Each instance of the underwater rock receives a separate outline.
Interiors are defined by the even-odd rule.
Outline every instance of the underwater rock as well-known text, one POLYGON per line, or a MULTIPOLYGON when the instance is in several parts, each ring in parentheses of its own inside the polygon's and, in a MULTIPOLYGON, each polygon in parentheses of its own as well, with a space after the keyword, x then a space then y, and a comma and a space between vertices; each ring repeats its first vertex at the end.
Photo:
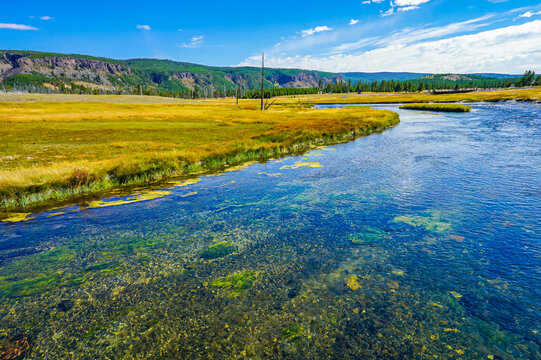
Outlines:
POLYGON ((63 300, 59 302, 57 306, 57 309, 62 312, 65 312, 69 310, 74 306, 74 302, 71 300, 63 300))
POLYGON ((0 359, 5 360, 16 359, 21 357, 30 347, 30 343, 28 337, 21 335, 19 335, 7 341, 0 341, 0 359))
POLYGON ((296 297, 298 295, 298 291, 297 290, 293 288, 288 291, 288 298, 292 299, 296 297))

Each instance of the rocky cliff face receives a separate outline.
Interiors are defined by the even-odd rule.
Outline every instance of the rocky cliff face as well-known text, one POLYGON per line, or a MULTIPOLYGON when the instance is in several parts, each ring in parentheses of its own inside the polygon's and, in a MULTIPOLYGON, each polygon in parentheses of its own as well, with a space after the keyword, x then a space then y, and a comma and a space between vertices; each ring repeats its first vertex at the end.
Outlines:
POLYGON ((0 81, 8 77, 19 74, 37 74, 49 77, 60 77, 75 80, 95 82, 102 85, 112 85, 110 77, 115 76, 127 75, 131 74, 130 68, 124 65, 101 61, 81 58, 69 57, 45 57, 37 58, 6 52, 0 54, 0 81))
POLYGON ((325 77, 320 76, 316 73, 310 72, 304 72, 291 76, 287 75, 283 75, 270 77, 270 81, 274 83, 278 83, 280 87, 287 88, 299 88, 318 87, 320 80, 324 86, 327 83, 343 80, 341 76, 325 77))

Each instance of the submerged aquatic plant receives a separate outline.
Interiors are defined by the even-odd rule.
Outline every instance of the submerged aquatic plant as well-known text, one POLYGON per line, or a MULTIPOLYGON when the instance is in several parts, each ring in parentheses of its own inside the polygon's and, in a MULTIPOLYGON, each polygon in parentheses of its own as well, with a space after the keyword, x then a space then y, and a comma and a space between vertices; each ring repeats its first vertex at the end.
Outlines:
POLYGON ((214 287, 228 290, 231 297, 237 297, 242 295, 253 286, 254 281, 256 276, 255 272, 249 271, 243 271, 221 278, 215 279, 209 284, 214 287))
POLYGON ((285 165, 281 167, 280 166, 280 170, 287 169, 296 169, 305 167, 306 168, 318 168, 323 166, 320 163, 316 162, 308 162, 298 161, 291 165, 285 165))
POLYGON ((441 212, 437 211, 426 211, 418 215, 402 216, 398 216, 394 218, 394 222, 401 223, 405 223, 415 227, 421 227, 428 231, 435 232, 443 232, 451 228, 451 223, 447 221, 441 219, 441 212))
POLYGON ((350 275, 346 280, 346 286, 352 290, 354 291, 358 290, 361 286, 360 282, 359 284, 358 276, 356 275, 350 275))
POLYGON ((138 202, 151 200, 163 197, 172 193, 169 191, 163 191, 153 190, 155 191, 150 191, 123 199, 119 200, 111 201, 103 201, 101 200, 97 201, 93 201, 89 203, 88 208, 95 208, 115 206, 134 203, 138 202))
POLYGON ((230 243, 224 241, 211 245, 201 253, 201 258, 209 260, 215 259, 219 258, 224 257, 236 251, 237 251, 237 246, 230 243))
POLYGON ((6 218, 1 221, 6 222, 16 222, 27 221, 31 219, 31 218, 27 217, 31 215, 31 213, 9 213, 7 218, 6 218))
POLYGON ((295 324, 287 327, 282 330, 281 334, 283 339, 290 342, 295 342, 299 340, 304 336, 305 330, 304 326, 295 324))
POLYGON ((348 240, 355 244, 365 244, 382 241, 391 237, 383 230, 371 227, 366 227, 363 232, 359 233, 352 234, 348 236, 348 240))

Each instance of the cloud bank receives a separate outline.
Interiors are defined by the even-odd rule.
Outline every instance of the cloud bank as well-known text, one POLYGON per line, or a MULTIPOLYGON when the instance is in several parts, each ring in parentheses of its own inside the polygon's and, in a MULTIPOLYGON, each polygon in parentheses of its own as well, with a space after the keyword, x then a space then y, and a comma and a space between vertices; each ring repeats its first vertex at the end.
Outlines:
MULTIPOLYGON (((354 54, 337 53, 325 56, 303 55, 286 56, 276 55, 266 58, 267 66, 286 68, 302 68, 316 70, 339 72, 347 72, 364 71, 369 72, 392 71, 431 72, 437 73, 480 72, 522 73, 526 69, 539 67, 541 63, 541 20, 535 20, 520 25, 516 25, 465 35, 436 40, 426 40, 431 38, 432 29, 410 30, 393 39, 377 38, 360 40, 359 48, 364 47, 363 41, 377 45, 372 49, 354 54)), ((448 34, 462 29, 466 26, 470 30, 475 28, 486 17, 461 23, 458 27, 454 24, 438 28, 441 34, 448 34)), ((247 59, 239 65, 257 66, 260 60, 257 56, 247 59)), ((400 3, 413 3, 417 0, 404 0, 400 3)), ((349 50, 343 44, 343 48, 337 50, 349 50)))

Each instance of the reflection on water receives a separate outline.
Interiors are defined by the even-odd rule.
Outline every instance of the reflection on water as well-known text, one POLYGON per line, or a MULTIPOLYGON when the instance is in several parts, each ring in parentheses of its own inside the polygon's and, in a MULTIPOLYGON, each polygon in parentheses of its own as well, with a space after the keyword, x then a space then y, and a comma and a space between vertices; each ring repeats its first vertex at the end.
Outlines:
POLYGON ((290 157, 202 179, 172 183, 163 189, 147 189, 129 197, 117 198, 35 214, 14 215, 27 221, 0 224, 0 358, 122 358, 288 358, 401 359, 405 358, 530 359, 541 358, 541 243, 541 182, 541 106, 534 104, 476 104, 470 114, 443 114, 408 112, 391 105, 383 106, 400 112, 402 124, 388 131, 332 148, 317 149, 301 157, 290 157))

